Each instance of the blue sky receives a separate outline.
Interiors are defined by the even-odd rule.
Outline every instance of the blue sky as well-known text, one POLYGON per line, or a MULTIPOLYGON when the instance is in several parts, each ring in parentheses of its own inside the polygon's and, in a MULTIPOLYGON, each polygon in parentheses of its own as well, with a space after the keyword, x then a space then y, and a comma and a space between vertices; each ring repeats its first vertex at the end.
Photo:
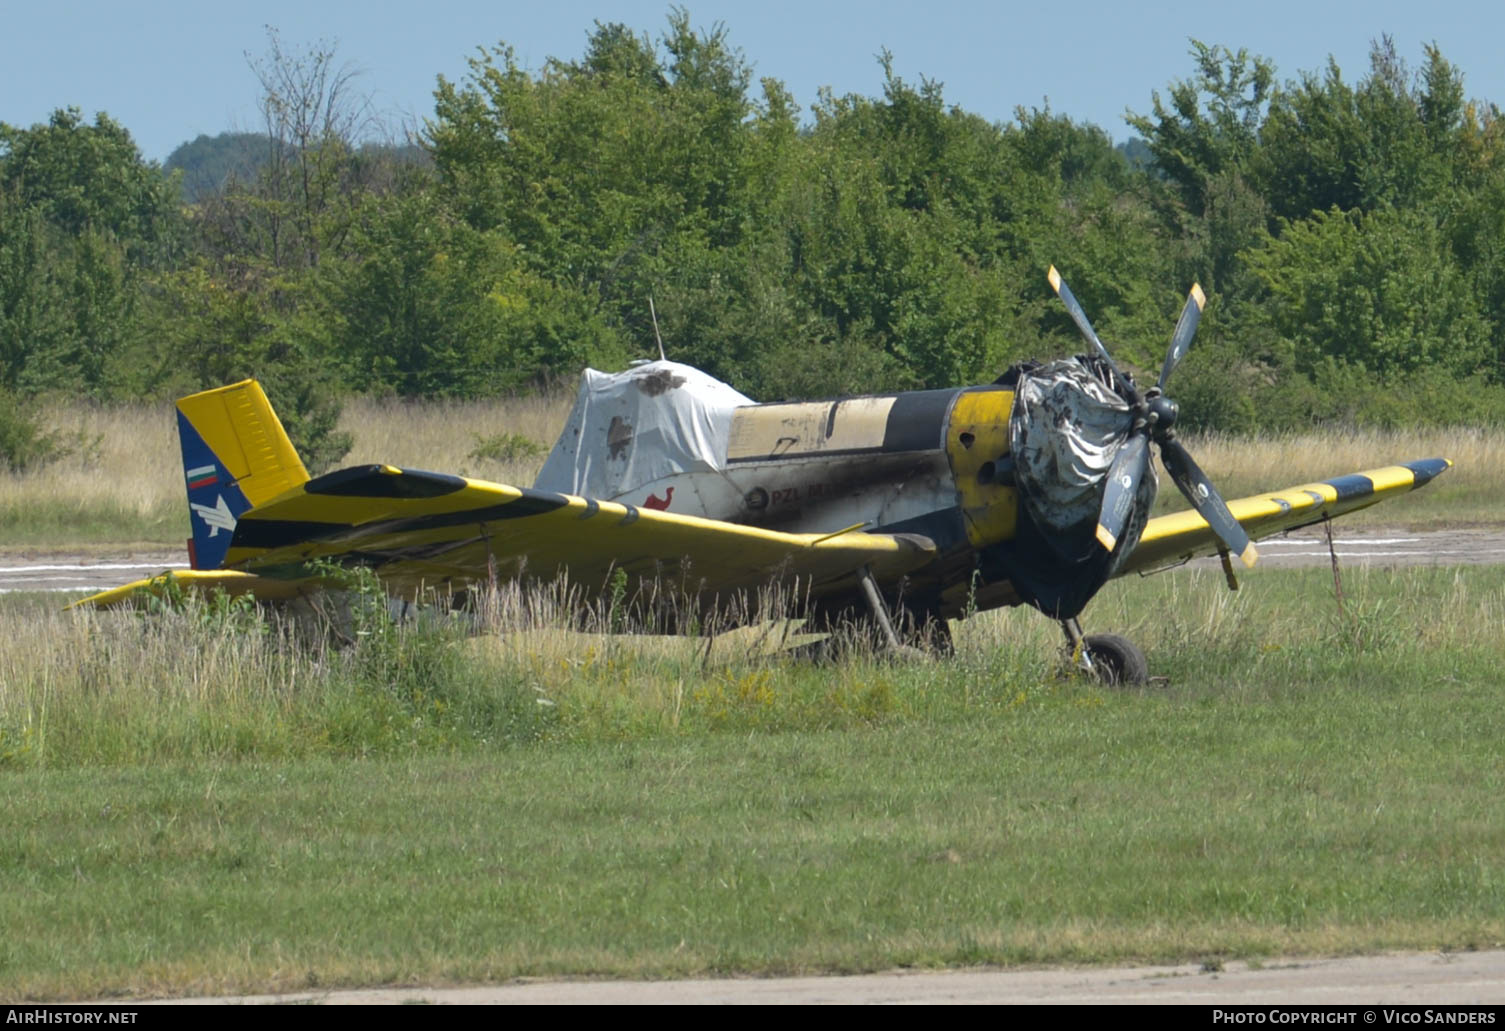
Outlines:
MULTIPOLYGON (((1505 105, 1505 63, 1497 57, 1505 6, 1400 2, 1396 0, 1145 4, 1084 0, 1075 4, 781 0, 756 3, 698 0, 685 4, 697 28, 723 22, 759 76, 779 78, 807 108, 823 85, 841 93, 878 94, 883 79, 875 55, 887 47, 897 73, 912 82, 923 76, 942 81, 948 101, 992 120, 1007 120, 1017 106, 1041 106, 1103 127, 1118 141, 1130 135, 1122 114, 1150 111, 1151 93, 1191 74, 1188 37, 1271 57, 1282 79, 1325 67, 1330 53, 1351 80, 1363 75, 1371 40, 1388 33, 1413 68, 1422 62, 1424 44, 1435 41, 1465 75, 1468 94, 1505 105)), ((460 79, 477 47, 507 41, 526 65, 537 68, 548 56, 579 57, 594 21, 618 21, 657 37, 665 26, 669 3, 644 1, 432 0, 420 3, 385 0, 268 0, 243 4, 0 0, 0 121, 26 126, 44 120, 57 106, 78 105, 89 118, 102 109, 130 130, 148 158, 162 160, 177 145, 202 133, 255 128, 256 82, 244 56, 266 51, 266 25, 276 26, 287 49, 302 50, 322 39, 336 44, 339 59, 361 72, 356 85, 394 119, 417 123, 430 112, 436 75, 460 79)))

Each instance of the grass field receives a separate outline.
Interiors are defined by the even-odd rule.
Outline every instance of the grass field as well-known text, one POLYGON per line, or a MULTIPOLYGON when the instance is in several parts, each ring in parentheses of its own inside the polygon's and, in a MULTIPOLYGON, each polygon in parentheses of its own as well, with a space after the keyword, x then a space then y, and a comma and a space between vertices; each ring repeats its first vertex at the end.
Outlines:
MULTIPOLYGON (((170 406, 68 407, 52 409, 44 421, 72 444, 75 452, 48 467, 22 475, 0 472, 0 549, 29 550, 146 543, 179 545, 189 533, 174 418, 170 406)), ((1185 438, 1189 449, 1227 497, 1234 498, 1402 461, 1434 457, 1451 457, 1456 467, 1416 496, 1347 517, 1346 524, 1436 528, 1465 525, 1498 525, 1502 520, 1498 484, 1505 481, 1505 429, 1480 429, 1339 433, 1243 438, 1185 438)), ((485 440, 512 433, 546 448, 552 445, 567 416, 572 397, 412 403, 356 399, 347 404, 341 425, 355 440, 345 464, 384 462, 530 486, 542 464, 542 454, 506 461, 483 457, 485 440)), ((1180 495, 1165 480, 1157 512, 1186 507, 1180 495)))
POLYGON ((1186 571, 1110 584, 1083 620, 1139 639, 1167 684, 1116 692, 1059 675, 1057 629, 1029 612, 992 613, 960 626, 954 660, 894 663, 859 653, 834 667, 774 656, 749 632, 712 642, 578 633, 505 605, 477 637, 438 623, 367 635, 340 652, 288 636, 243 612, 203 605, 161 618, 55 612, 53 599, 6 598, 0 654, 1 876, 0 998, 68 998, 492 980, 524 975, 631 976, 873 970, 895 966, 1173 960, 1500 946, 1505 940, 1505 790, 1498 657, 1505 652, 1505 569, 1348 570, 1341 615, 1326 571, 1266 571, 1230 595, 1217 574, 1186 571))
MULTIPOLYGON (((709 637, 641 637, 612 633, 621 613, 600 612, 580 623, 547 594, 499 596, 477 621, 431 617, 403 627, 358 615, 349 645, 231 604, 197 602, 157 615, 58 612, 58 596, 0 596, 0 927, 0 1000, 194 994, 400 983, 458 983, 526 976, 677 976, 859 971, 908 966, 1217 959, 1505 945, 1505 803, 1499 656, 1505 653, 1505 569, 1346 570, 1341 611, 1327 570, 1256 572, 1232 595, 1218 572, 1189 570, 1110 583, 1083 616, 1090 629, 1123 632, 1144 646, 1160 684, 1114 692, 1063 674, 1058 628, 1030 611, 994 612, 959 625, 954 659, 894 662, 859 647, 820 665, 777 650, 803 639, 797 626, 769 623, 709 637)), ((187 533, 173 419, 165 408, 57 409, 51 423, 77 445, 69 458, 27 476, 0 475, 0 548, 32 551, 179 542, 187 533)), ((1230 498, 1408 459, 1446 455, 1457 467, 1420 493, 1344 520, 1346 527, 1499 525, 1505 430, 1187 440, 1230 498)), ((351 402, 352 463, 378 461, 531 484, 542 457, 487 458, 486 440, 509 434, 551 444, 570 403, 560 399, 436 405, 351 402)))

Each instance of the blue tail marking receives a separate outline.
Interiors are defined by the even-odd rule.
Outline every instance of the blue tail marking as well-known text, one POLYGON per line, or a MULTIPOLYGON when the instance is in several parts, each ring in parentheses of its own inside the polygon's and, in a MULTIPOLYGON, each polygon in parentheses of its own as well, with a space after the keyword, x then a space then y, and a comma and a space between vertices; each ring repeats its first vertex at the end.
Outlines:
POLYGON ((178 414, 178 426, 193 536, 190 543, 191 566, 195 569, 211 570, 221 568, 232 540, 239 517, 252 506, 223 463, 180 410, 178 414))

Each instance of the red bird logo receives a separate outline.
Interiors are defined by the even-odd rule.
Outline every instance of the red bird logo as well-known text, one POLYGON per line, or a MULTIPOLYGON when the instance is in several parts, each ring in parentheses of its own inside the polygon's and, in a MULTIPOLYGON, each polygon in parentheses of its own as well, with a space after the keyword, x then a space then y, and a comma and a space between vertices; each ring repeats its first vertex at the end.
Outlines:
POLYGON ((643 504, 645 508, 657 510, 667 510, 672 500, 674 489, 673 485, 666 488, 665 497, 661 499, 655 495, 651 493, 643 504))

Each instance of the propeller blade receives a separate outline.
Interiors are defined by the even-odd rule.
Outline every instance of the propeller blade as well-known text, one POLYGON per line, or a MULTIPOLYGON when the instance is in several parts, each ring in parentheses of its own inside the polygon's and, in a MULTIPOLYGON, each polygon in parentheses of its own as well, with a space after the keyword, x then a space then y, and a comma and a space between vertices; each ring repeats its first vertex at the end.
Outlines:
POLYGON ((1156 387, 1163 393, 1170 375, 1189 349, 1206 302, 1206 297, 1199 284, 1194 283, 1178 320, 1168 352, 1156 387))
POLYGON ((1222 497, 1180 442, 1173 438, 1160 441, 1161 458, 1173 480, 1195 509, 1208 523, 1231 554, 1236 555, 1245 566, 1252 568, 1257 557, 1257 551, 1242 527, 1232 515, 1222 497))
POLYGON ((1052 264, 1048 270, 1048 278, 1053 288, 1066 306, 1069 314, 1081 333, 1111 370, 1117 391, 1133 406, 1140 402, 1140 396, 1132 381, 1123 375, 1091 325, 1083 309, 1056 268, 1052 264))
POLYGON ((1113 551, 1130 515, 1140 482, 1148 469, 1149 462, 1148 439, 1142 432, 1131 436, 1120 448, 1110 468, 1104 492, 1096 534, 1096 538, 1109 553, 1113 551))
POLYGON ((1093 347, 1098 354, 1112 367, 1117 375, 1117 370, 1105 346, 1097 335, 1081 306, 1055 266, 1051 265, 1048 270, 1048 278, 1053 288, 1065 305, 1069 314, 1083 336, 1093 347))

